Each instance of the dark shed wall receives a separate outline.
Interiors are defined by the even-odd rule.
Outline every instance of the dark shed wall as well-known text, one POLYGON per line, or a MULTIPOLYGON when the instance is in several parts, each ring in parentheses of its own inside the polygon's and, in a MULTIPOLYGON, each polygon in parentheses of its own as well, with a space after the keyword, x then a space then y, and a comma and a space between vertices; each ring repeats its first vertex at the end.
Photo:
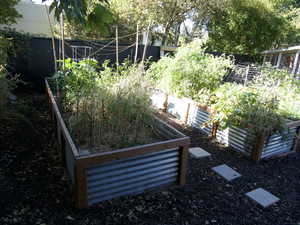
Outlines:
MULTIPOLYGON (((16 73, 21 74, 21 76, 25 81, 29 81, 34 83, 38 86, 43 84, 44 77, 51 76, 55 71, 54 60, 52 46, 52 40, 47 38, 33 38, 29 40, 29 58, 24 61, 24 57, 20 56, 17 57, 17 62, 13 72, 16 73)), ((80 46, 89 46, 93 48, 91 53, 93 53, 100 49, 102 44, 102 46, 107 44, 107 42, 99 42, 91 43, 90 41, 72 40, 66 40, 65 50, 65 54, 66 58, 72 57, 72 52, 71 45, 80 46)), ((93 56, 95 58, 102 64, 105 60, 110 60, 111 64, 116 62, 115 45, 114 43, 109 46, 103 49, 93 56)), ((120 49, 119 58, 120 63, 124 61, 127 58, 134 61, 135 50, 135 46, 125 49, 132 44, 126 43, 120 43, 119 46, 120 49)), ((155 46, 147 46, 146 59, 151 58, 151 60, 155 61, 159 60, 160 52, 160 48, 155 46)), ((143 46, 139 44, 138 55, 138 59, 141 60, 143 52, 143 46)), ((59 41, 55 39, 57 58, 59 53, 58 49, 59 41)))

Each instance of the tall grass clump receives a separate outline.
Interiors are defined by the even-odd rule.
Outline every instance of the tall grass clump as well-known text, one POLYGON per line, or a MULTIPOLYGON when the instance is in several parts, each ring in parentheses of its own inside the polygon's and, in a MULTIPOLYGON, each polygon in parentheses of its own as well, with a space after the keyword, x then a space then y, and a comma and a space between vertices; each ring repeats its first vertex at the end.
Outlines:
POLYGON ((62 92, 61 95, 65 106, 65 113, 70 131, 73 136, 81 148, 93 149, 96 151, 127 147, 139 144, 151 143, 156 137, 153 125, 154 121, 150 98, 151 92, 149 91, 148 84, 142 75, 142 71, 137 66, 131 66, 126 63, 121 65, 118 72, 109 67, 107 61, 103 64, 102 69, 98 72, 91 61, 84 60, 78 63, 74 62, 67 66, 67 70, 64 74, 64 76, 59 78, 62 92))

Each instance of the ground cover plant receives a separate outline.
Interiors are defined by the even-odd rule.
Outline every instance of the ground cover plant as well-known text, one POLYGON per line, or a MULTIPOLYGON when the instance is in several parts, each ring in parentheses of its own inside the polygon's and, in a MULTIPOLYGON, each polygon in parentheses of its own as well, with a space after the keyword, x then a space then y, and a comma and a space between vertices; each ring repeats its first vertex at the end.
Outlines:
POLYGON ((71 133, 80 147, 84 149, 99 151, 110 150, 142 144, 154 142, 160 140, 154 127, 154 122, 153 111, 151 107, 150 94, 148 84, 143 76, 140 67, 134 65, 130 65, 126 62, 116 70, 108 66, 108 62, 103 63, 101 71, 97 70, 97 62, 94 60, 87 59, 79 62, 68 60, 65 63, 65 71, 60 71, 56 77, 58 82, 60 101, 68 125, 71 133))
POLYGON ((261 69, 260 73, 254 80, 243 85, 235 83, 224 83, 224 77, 233 67, 233 61, 223 56, 217 57, 205 54, 200 42, 196 41, 179 49, 174 57, 166 57, 157 63, 153 63, 148 72, 153 85, 162 90, 180 97, 185 97, 190 98, 203 105, 207 106, 211 112, 208 124, 217 124, 220 130, 231 126, 235 126, 252 130, 257 134, 264 132, 282 132, 288 129, 286 127, 287 120, 300 120, 299 81, 286 71, 273 68, 267 64, 261 69))

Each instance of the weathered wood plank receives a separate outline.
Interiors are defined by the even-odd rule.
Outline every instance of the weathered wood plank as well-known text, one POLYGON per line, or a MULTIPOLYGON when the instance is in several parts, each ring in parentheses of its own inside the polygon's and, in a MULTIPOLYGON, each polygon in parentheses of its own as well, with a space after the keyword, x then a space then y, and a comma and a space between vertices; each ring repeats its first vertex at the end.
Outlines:
POLYGON ((62 133, 66 141, 66 145, 67 143, 70 147, 74 155, 74 156, 78 157, 79 155, 79 153, 70 135, 68 130, 62 117, 51 90, 47 81, 48 80, 45 80, 47 92, 52 104, 54 113, 55 113, 55 116, 58 121, 59 122, 62 133))
POLYGON ((78 160, 76 161, 75 170, 75 197, 76 207, 80 209, 80 208, 84 208, 88 207, 87 196, 87 188, 86 171, 85 166, 78 160))
POLYGON ((90 165, 95 164, 103 163, 115 160, 119 160, 119 159, 135 157, 137 156, 151 153, 161 151, 168 149, 177 148, 181 146, 188 146, 190 142, 190 138, 188 137, 185 137, 181 138, 155 143, 137 146, 122 149, 108 152, 100 153, 95 154, 87 156, 82 156, 79 158, 82 164, 86 166, 90 165))
POLYGON ((179 183, 181 185, 185 185, 186 183, 187 172, 188 164, 188 147, 190 146, 184 146, 182 147, 181 148, 181 153, 180 162, 180 166, 179 183))

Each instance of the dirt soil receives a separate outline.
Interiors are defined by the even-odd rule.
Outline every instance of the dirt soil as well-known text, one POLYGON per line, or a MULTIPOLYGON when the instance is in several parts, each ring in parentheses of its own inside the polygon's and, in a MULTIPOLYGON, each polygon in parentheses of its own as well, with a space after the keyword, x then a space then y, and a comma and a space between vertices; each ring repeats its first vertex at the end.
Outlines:
POLYGON ((188 182, 184 187, 179 187, 133 196, 124 197, 102 203, 88 209, 76 210, 72 203, 68 179, 65 174, 60 157, 57 151, 53 127, 48 114, 48 108, 45 96, 40 96, 30 92, 19 95, 18 103, 11 106, 15 112, 22 113, 27 119, 20 117, 16 119, 2 119, 0 123, 0 224, 54 225, 75 224, 81 225, 94 224, 159 224, 163 225, 216 224, 224 225, 229 224, 243 224, 300 225, 300 153, 295 154, 282 158, 274 159, 257 164, 239 154, 210 141, 197 130, 186 128, 177 124, 173 125, 192 138, 192 146, 200 146, 212 154, 211 159, 189 159, 188 182), (280 198, 280 202, 268 208, 264 209, 246 197, 245 193, 259 187, 264 188, 280 198), (228 182, 213 172, 211 168, 224 163, 241 173, 242 177, 232 182, 228 182))

